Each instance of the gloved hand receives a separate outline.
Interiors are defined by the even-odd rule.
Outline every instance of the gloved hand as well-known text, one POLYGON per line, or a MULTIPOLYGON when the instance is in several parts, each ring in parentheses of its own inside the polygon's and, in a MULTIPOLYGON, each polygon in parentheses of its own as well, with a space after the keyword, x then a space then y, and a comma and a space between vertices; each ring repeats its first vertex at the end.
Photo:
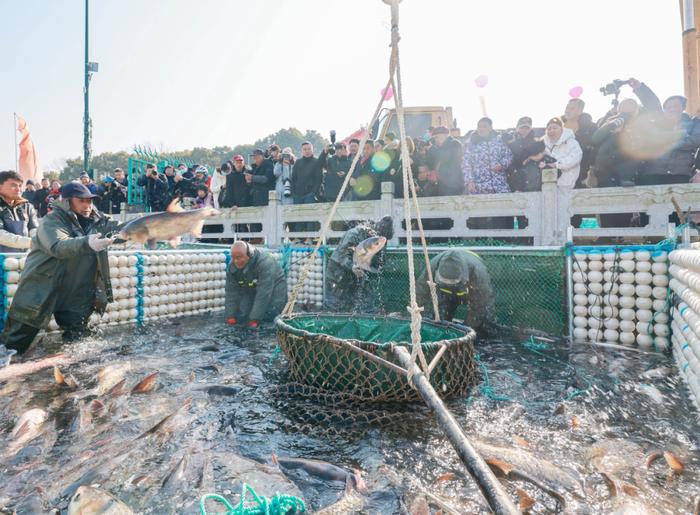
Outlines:
POLYGON ((99 252, 104 250, 108 248, 111 243, 113 242, 113 238, 102 238, 102 233, 95 233, 88 236, 88 244, 93 251, 99 252))
POLYGON ((356 266, 352 266, 352 271, 357 278, 360 279, 364 278, 366 274, 364 270, 356 266))
POLYGON ((234 317, 229 317, 226 322, 228 326, 235 326, 237 323, 237 319, 234 317))
POLYGON ((250 320, 247 325, 249 329, 258 329, 259 327, 259 322, 256 320, 250 320))

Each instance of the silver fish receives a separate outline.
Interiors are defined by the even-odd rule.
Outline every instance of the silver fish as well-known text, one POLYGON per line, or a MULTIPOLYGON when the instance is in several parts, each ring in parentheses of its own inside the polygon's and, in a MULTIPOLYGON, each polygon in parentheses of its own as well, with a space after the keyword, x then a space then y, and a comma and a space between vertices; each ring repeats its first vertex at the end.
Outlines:
POLYGON ((0 369, 0 382, 4 382, 10 379, 33 373, 43 369, 52 367, 70 362, 69 358, 62 354, 57 354, 55 355, 47 356, 37 360, 20 363, 11 364, 0 369))
POLYGON ((376 236, 365 239, 356 246, 353 255, 353 267, 360 270, 374 272, 375 270, 371 268, 371 262, 375 255, 386 246, 387 239, 382 236, 376 236))
POLYGON ((183 210, 176 198, 168 207, 166 211, 145 215, 129 222, 119 231, 118 238, 122 240, 146 244, 151 248, 155 248, 158 241, 168 241, 172 247, 177 247, 182 235, 191 234, 195 237, 200 237, 205 219, 211 217, 219 215, 219 211, 209 207, 187 211, 183 210))
POLYGON ((322 479, 345 482, 358 491, 366 491, 366 486, 359 471, 355 470, 351 472, 345 469, 324 461, 312 459, 280 457, 273 453, 272 456, 272 462, 281 468, 286 470, 299 469, 322 479))
POLYGON ((68 509, 68 515, 133 515, 134 512, 126 505, 111 495, 101 490, 89 486, 83 485, 78 488, 75 494, 71 499, 68 509))
POLYGON ((27 443, 38 437, 43 431, 45 423, 48 417, 47 412, 39 408, 33 408, 22 414, 16 423, 11 433, 12 441, 7 449, 8 455, 14 455, 27 443))

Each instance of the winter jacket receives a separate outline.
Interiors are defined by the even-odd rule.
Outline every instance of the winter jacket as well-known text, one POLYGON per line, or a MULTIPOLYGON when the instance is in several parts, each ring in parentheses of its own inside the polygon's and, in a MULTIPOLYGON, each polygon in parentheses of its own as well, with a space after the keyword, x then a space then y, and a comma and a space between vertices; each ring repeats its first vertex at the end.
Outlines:
POLYGON ((449 136, 441 146, 434 145, 429 149, 426 157, 430 168, 437 173, 439 195, 459 195, 464 193, 465 185, 464 177, 461 164, 463 151, 461 143, 457 140, 449 136))
MULTIPOLYGON (((326 173, 324 179, 324 197, 327 202, 334 202, 350 169, 352 162, 352 158, 348 156, 344 157, 334 155, 326 159, 326 173)), ((346 189, 346 198, 348 193, 346 189)))
POLYGON ((430 179, 423 180, 425 181, 417 180, 415 181, 416 187, 416 192, 418 197, 429 197, 438 196, 439 193, 438 184, 430 179))
POLYGON ((512 152, 503 142, 497 132, 493 131, 488 135, 482 138, 477 131, 473 133, 465 148, 462 168, 464 175, 464 180, 467 185, 472 185, 475 194, 504 193, 510 192, 507 180, 507 170, 512 161, 512 152), (492 169, 499 164, 503 169, 497 172, 492 169))
POLYGON ((357 168, 353 175, 357 182, 353 188, 353 200, 379 200, 381 196, 381 182, 386 181, 386 172, 374 168, 372 160, 373 155, 366 159, 360 156, 356 168, 357 168))
MULTIPOLYGON (((353 261, 355 248, 365 239, 378 235, 371 225, 362 224, 354 227, 346 232, 327 262, 325 275, 326 287, 336 297, 348 299, 353 299, 360 282, 353 272, 353 261)), ((385 249, 381 249, 372 259, 371 267, 377 270, 381 268, 385 249)))
POLYGON ((107 303, 113 300, 110 280, 108 254, 107 250, 97 253, 88 246, 88 235, 99 232, 105 234, 115 230, 118 225, 94 209, 86 229, 82 227, 76 214, 70 210, 68 201, 59 201, 53 203, 53 210, 44 218, 32 240, 32 246, 8 315, 12 319, 36 328, 42 328, 48 323, 52 314, 57 310, 73 312, 86 319, 95 307, 103 311, 107 303))
POLYGON ((33 205, 38 214, 39 218, 46 214, 46 206, 45 201, 50 191, 49 188, 41 188, 36 191, 34 196, 33 205))
MULTIPOLYGON (((596 153, 596 147, 593 143, 593 135, 599 127, 592 121, 592 117, 587 113, 582 113, 578 120, 578 128, 575 132, 575 137, 582 151, 582 157, 580 165, 579 177, 576 182, 575 188, 581 188, 586 187, 586 183, 589 173, 590 168, 594 164, 596 153)), ((566 117, 561 118, 566 122, 566 117)))
POLYGON ((275 189, 275 181, 273 165, 271 159, 264 159, 260 165, 252 164, 250 172, 252 175, 252 182, 250 188, 251 206, 264 206, 268 204, 268 191, 275 189))
POLYGON ((137 184, 142 187, 145 187, 147 203, 151 211, 156 212, 163 211, 166 209, 169 198, 168 197, 168 185, 167 180, 164 175, 160 174, 156 177, 150 175, 141 175, 138 179, 137 184))
POLYGON ((211 179, 209 187, 210 191, 212 195, 213 205, 217 209, 219 206, 219 197, 222 190, 225 186, 226 180, 226 176, 219 171, 215 170, 211 179))
POLYGON ((694 167, 696 156, 700 147, 700 119, 691 117, 683 112, 679 126, 671 126, 665 118, 659 119, 655 126, 655 135, 657 140, 666 151, 656 159, 650 159, 642 168, 640 176, 661 176, 670 175, 688 177, 688 181, 695 172, 694 167))
POLYGON ((291 188, 293 197, 302 197, 313 194, 318 197, 321 188, 323 177, 322 163, 317 157, 302 157, 295 160, 291 176, 291 188))
POLYGON ((234 169, 226 176, 226 185, 224 194, 221 205, 222 208, 246 207, 251 205, 250 186, 245 180, 245 173, 251 172, 245 167, 239 172, 234 169))
POLYGON ((281 203, 285 205, 289 205, 293 203, 291 192, 291 180, 293 164, 285 164, 280 161, 276 161, 273 169, 276 182, 275 190, 281 203), (290 190, 290 195, 286 196, 284 195, 285 189, 290 190), (285 187, 285 183, 288 183, 288 187, 285 187))
POLYGON ((595 160, 594 169, 598 187, 632 186, 644 163, 641 157, 641 151, 644 147, 644 142, 649 140, 646 132, 635 123, 636 119, 630 119, 630 117, 618 116, 607 121, 593 134, 592 141, 598 148, 595 160), (621 131, 617 131, 621 123, 624 123, 621 131))
POLYGON ((564 128, 561 136, 557 141, 553 141, 546 133, 543 139, 545 146, 545 153, 558 161, 552 167, 556 167, 561 173, 557 183, 560 188, 573 189, 579 177, 581 158, 582 160, 582 151, 580 146, 575 137, 574 132, 570 129, 564 128))
POLYGON ((532 180, 537 178, 532 175, 532 161, 525 161, 530 157, 538 154, 544 151, 544 144, 539 138, 535 138, 535 131, 531 131, 526 137, 521 137, 516 133, 508 144, 513 156, 511 164, 508 170, 508 183, 511 191, 537 191, 542 188, 532 189, 535 185, 532 180))
POLYGON ((225 313, 227 318, 232 317, 243 319, 260 321, 270 319, 279 314, 287 301, 287 281, 280 266, 273 256, 267 252, 259 249, 255 249, 249 261, 244 268, 238 269, 232 260, 227 270, 225 293, 225 313))
MULTIPOLYGON (((429 261, 434 280, 441 261, 447 257, 454 259, 460 263, 465 281, 462 291, 454 293, 448 289, 441 289, 440 285, 436 285, 440 318, 448 321, 452 320, 459 305, 468 304, 466 324, 477 331, 481 329, 492 329, 496 326, 493 290, 489 273, 481 258, 473 252, 461 249, 453 249, 440 253, 429 261)), ((427 280, 427 272, 425 270, 416 281, 416 293, 417 303, 425 309, 426 313, 432 313, 432 300, 427 280)))
POLYGON ((36 231, 38 224, 36 213, 33 206, 24 198, 14 202, 12 206, 6 202, 4 198, 0 197, 0 250, 6 252, 19 252, 29 248, 31 243, 31 237, 36 231), (9 226, 16 225, 15 222, 21 222, 17 225, 24 225, 24 230, 22 234, 19 234, 9 226))
POLYGON ((102 194, 102 201, 100 209, 103 213, 110 214, 120 214, 121 210, 121 204, 127 202, 127 192, 126 188, 116 181, 113 181, 105 190, 102 194))

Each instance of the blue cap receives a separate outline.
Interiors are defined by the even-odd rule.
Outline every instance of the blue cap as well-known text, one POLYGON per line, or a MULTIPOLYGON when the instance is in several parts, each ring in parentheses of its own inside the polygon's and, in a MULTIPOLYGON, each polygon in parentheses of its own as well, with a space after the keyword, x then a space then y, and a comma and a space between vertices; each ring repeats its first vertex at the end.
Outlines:
POLYGON ((75 182, 71 182, 62 186, 61 191, 61 195, 63 199, 77 198, 84 199, 91 198, 95 198, 99 196, 94 194, 85 186, 81 183, 75 182))
POLYGON ((108 183, 112 183, 115 179, 114 178, 110 176, 106 176, 104 179, 104 182, 108 183))

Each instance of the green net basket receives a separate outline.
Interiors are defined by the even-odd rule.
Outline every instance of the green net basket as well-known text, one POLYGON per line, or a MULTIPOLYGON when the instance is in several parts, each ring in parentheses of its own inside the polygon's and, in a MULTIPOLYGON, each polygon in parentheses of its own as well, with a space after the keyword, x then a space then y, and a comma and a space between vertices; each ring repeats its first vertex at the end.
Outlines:
MULTIPOLYGON (((289 362, 290 380, 361 401, 388 402, 410 402, 419 400, 419 394, 409 386, 406 376, 348 349, 343 343, 350 343, 363 350, 398 365, 392 351, 394 344, 410 348, 411 332, 409 319, 400 317, 368 316, 353 314, 300 314, 277 318, 276 326, 279 343, 289 362)), ((439 323, 423 320, 421 332, 422 348, 429 362, 444 345, 445 351, 430 375, 431 384, 444 399, 465 394, 476 381, 477 373, 473 348, 475 333, 469 328, 453 324, 439 323)))

